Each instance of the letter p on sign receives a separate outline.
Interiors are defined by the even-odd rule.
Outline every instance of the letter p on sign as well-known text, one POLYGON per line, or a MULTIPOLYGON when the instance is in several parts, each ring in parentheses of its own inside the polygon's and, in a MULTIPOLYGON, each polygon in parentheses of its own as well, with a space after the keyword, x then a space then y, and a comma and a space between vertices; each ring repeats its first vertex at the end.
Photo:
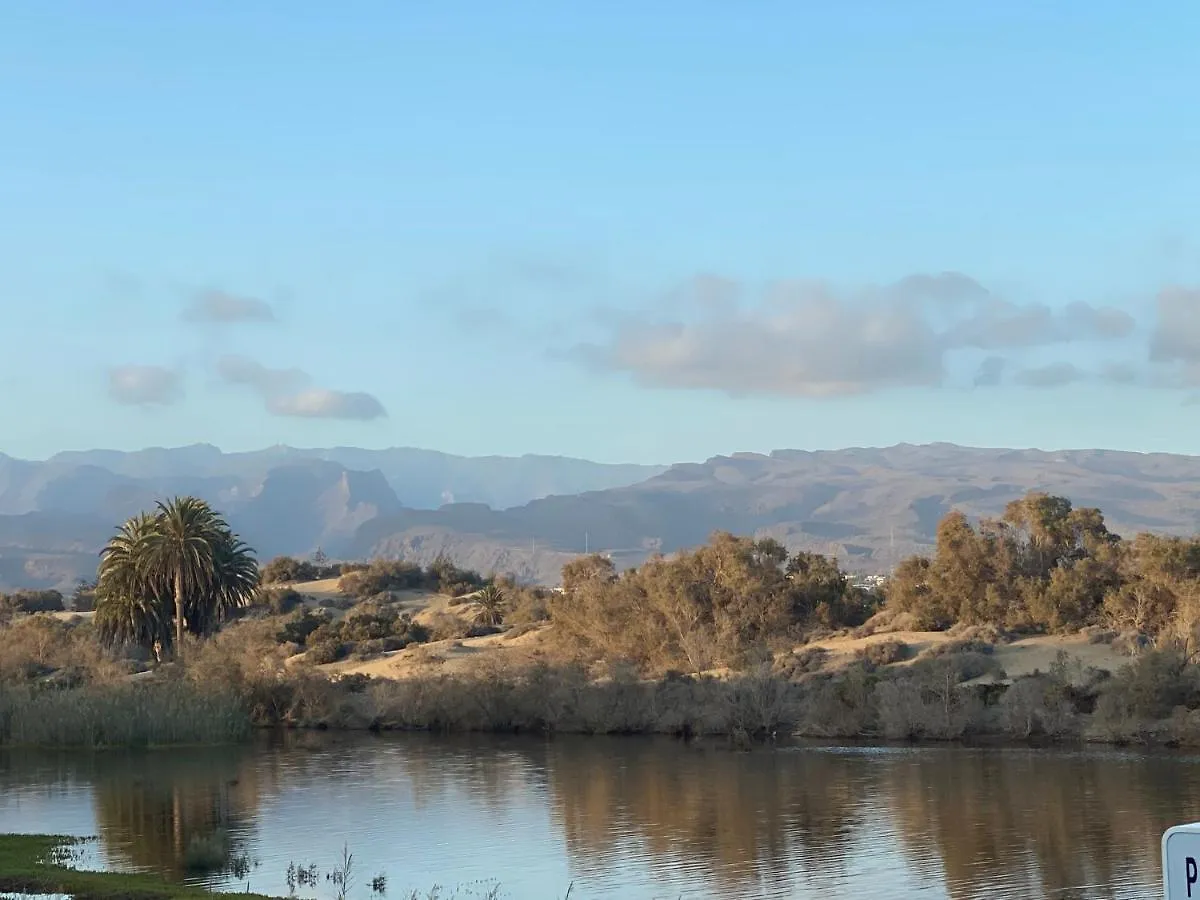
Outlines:
POLYGON ((1172 827, 1164 833, 1162 840, 1162 856, 1164 895, 1165 900, 1200 900, 1200 823, 1172 827))

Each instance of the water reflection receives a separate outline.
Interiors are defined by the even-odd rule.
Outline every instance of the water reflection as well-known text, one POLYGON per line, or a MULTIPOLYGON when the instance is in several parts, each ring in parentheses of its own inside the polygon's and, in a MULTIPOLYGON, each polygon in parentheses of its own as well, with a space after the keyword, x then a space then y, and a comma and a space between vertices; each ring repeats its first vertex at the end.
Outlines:
MULTIPOLYGON (((82 756, 62 754, 38 755, 27 752, 0 756, 0 783, 7 795, 13 780, 25 798, 42 798, 36 809, 57 797, 77 799, 73 786, 86 786, 90 792, 94 826, 89 831, 98 837, 102 861, 112 867, 157 873, 174 880, 219 880, 221 876, 243 875, 252 862, 246 851, 247 839, 253 832, 257 808, 266 786, 252 748, 187 749, 130 753, 114 752, 82 756)), ((26 826, 32 814, 27 805, 20 825, 26 826)), ((68 832, 86 835, 88 830, 73 826, 68 832)), ((19 830, 64 830, 23 828, 19 830)))
POLYGON ((513 897, 556 897, 574 880, 573 897, 766 897, 937 896, 953 898, 1131 897, 1153 895, 1158 877, 1158 838, 1167 825, 1200 818, 1198 760, 1182 755, 1018 750, 795 748, 738 753, 719 745, 631 739, 437 739, 426 736, 341 740, 309 737, 253 748, 84 757, 0 755, 0 830, 70 830, 98 834, 109 862, 184 878, 205 849, 219 886, 244 888, 247 878, 238 865, 260 858, 263 868, 250 877, 254 889, 280 894, 288 862, 320 862, 348 841, 366 871, 385 871, 398 889, 496 878, 513 897))

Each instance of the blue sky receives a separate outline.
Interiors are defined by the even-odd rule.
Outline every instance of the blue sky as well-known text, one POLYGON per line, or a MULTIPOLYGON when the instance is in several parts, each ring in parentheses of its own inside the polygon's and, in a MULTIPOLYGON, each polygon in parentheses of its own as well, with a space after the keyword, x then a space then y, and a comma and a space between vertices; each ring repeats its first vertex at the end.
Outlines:
POLYGON ((215 443, 226 449, 289 445, 421 446, 468 454, 562 453, 603 460, 670 461, 741 451, 942 441, 1005 446, 1093 446, 1200 453, 1200 119, 1193 113, 1200 74, 1200 7, 1193 2, 819 3, 284 3, 0 2, 0 272, 0 405, 5 413, 0 452, 37 458, 65 448, 215 443))

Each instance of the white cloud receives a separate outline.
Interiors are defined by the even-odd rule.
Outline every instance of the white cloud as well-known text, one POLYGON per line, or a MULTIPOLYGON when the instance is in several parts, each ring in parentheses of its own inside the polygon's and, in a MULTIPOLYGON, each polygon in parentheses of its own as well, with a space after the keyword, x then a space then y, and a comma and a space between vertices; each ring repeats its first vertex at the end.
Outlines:
MULTIPOLYGON (((949 355, 972 350, 1018 351, 1077 342, 1108 342, 1126 339, 1134 332, 1134 319, 1122 310, 1074 302, 1058 310, 1039 303, 1020 304, 998 297, 961 272, 910 276, 891 285, 848 293, 819 282, 781 282, 760 293, 757 304, 744 303, 745 287, 714 275, 693 279, 668 296, 668 302, 654 311, 611 315, 606 339, 577 347, 574 355, 597 369, 630 373, 640 384, 659 388, 710 389, 735 394, 818 397, 858 394, 887 388, 936 386, 945 382, 949 355)), ((1048 381, 1085 377, 1078 369, 1068 373, 1065 363, 1026 371, 1015 380, 1032 387, 1048 381)), ((986 360, 974 380, 981 386, 1000 382, 1005 360, 996 354, 986 360)))
POLYGON ((311 388, 294 393, 267 398, 267 408, 276 415, 293 417, 359 420, 369 420, 387 416, 386 411, 378 399, 370 394, 362 392, 345 392, 316 388, 311 388))
POLYGON ((365 392, 346 392, 309 386, 311 379, 307 373, 297 368, 275 369, 243 356, 227 355, 218 360, 217 369, 219 377, 226 383, 250 388, 262 397, 266 410, 275 415, 288 417, 369 420, 387 416, 386 410, 377 398, 365 392))
POLYGON ((183 380, 180 372, 166 367, 150 365, 125 365, 110 368, 108 372, 108 392, 111 399, 123 405, 156 406, 171 405, 183 397, 183 380))

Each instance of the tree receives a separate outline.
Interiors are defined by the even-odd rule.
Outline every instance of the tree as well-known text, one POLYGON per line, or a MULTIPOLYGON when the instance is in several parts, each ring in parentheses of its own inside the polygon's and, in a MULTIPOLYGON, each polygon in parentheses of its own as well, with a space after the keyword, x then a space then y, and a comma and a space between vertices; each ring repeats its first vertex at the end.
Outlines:
POLYGON ((491 627, 497 627, 502 624, 507 607, 507 599, 503 591, 494 584, 488 584, 477 593, 474 599, 477 610, 476 619, 479 624, 491 627))
POLYGON ((250 602, 259 585, 259 573, 253 550, 244 544, 208 504, 194 497, 179 497, 158 504, 155 513, 143 513, 122 524, 103 551, 97 586, 97 620, 102 632, 110 642, 130 641, 146 645, 171 642, 173 626, 175 646, 181 644, 185 630, 201 636, 213 632, 233 610, 250 602))
POLYGON ((164 582, 147 574, 144 565, 148 541, 157 524, 154 515, 141 513, 121 525, 102 551, 96 590, 97 597, 95 623, 102 639, 111 644, 134 644, 147 647, 170 642, 169 589, 164 582))
POLYGON ((213 568, 211 584, 207 592, 193 597, 186 612, 188 629, 197 635, 210 634, 223 624, 232 612, 249 604, 255 596, 259 585, 259 573, 252 549, 226 528, 219 532, 213 547, 213 568))
POLYGON ((170 583, 174 601, 174 625, 176 645, 182 645, 189 597, 198 599, 209 591, 216 577, 218 545, 228 527, 206 502, 194 497, 177 497, 157 504, 156 523, 145 542, 143 555, 139 561, 148 576, 157 581, 164 580, 170 583))

